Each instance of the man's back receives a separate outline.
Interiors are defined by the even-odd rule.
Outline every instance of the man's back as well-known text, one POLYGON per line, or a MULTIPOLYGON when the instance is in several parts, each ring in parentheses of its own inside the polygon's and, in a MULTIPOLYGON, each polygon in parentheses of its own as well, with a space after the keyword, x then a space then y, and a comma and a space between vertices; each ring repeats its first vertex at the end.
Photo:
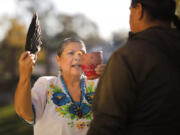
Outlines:
POLYGON ((179 62, 180 54, 180 32, 167 28, 156 27, 158 28, 151 28, 145 31, 140 33, 133 36, 130 42, 138 42, 127 46, 123 48, 129 52, 132 56, 127 55, 129 63, 132 68, 131 70, 136 84, 136 91, 135 89, 136 98, 135 103, 132 110, 129 114, 128 123, 128 130, 127 130, 129 134, 144 134, 148 135, 163 134, 170 134, 175 131, 175 134, 178 130, 178 127, 180 127, 180 68, 180 60, 179 62))
MULTIPOLYGON (((178 31, 168 28, 158 27, 154 27, 131 36, 126 45, 116 51, 112 56, 107 66, 108 68, 102 77, 98 86, 96 96, 94 100, 94 114, 96 118, 92 123, 90 127, 96 126, 100 132, 106 134, 115 133, 133 135, 160 135, 179 134, 180 122, 180 60, 179 62, 180 54, 180 34, 178 31)), ((90 129, 89 133, 93 134, 93 130, 90 129)))

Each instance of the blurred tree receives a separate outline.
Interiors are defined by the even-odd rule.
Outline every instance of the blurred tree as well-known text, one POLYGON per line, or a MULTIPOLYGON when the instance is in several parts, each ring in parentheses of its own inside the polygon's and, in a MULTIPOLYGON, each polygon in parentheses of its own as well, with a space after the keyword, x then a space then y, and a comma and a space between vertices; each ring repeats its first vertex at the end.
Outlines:
MULTIPOLYGON (((17 19, 10 19, 11 26, 7 32, 5 36, 5 37, 1 43, 0 50, 0 84, 3 83, 4 89, 10 89, 4 87, 13 87, 9 84, 13 83, 16 83, 18 75, 18 60, 20 56, 20 55, 24 50, 26 39, 26 35, 27 31, 25 26, 19 23, 17 19), (5 83, 6 82, 10 85, 6 85, 5 83)), ((38 62, 43 62, 45 57, 46 52, 43 50, 39 53, 38 62)))
POLYGON ((122 30, 118 32, 114 32, 112 35, 112 43, 115 48, 120 47, 120 45, 121 45, 125 43, 128 37, 128 35, 127 31, 122 30))
POLYGON ((1 28, 0 36, 0 40, 1 42, 4 38, 4 37, 6 34, 8 30, 11 25, 11 23, 9 17, 6 15, 4 15, 0 17, 0 30, 1 28))
POLYGON ((20 24, 19 23, 16 19, 11 19, 10 22, 11 22, 11 26, 7 33, 5 38, 3 42, 3 44, 5 44, 12 47, 13 48, 24 48, 25 43, 26 39, 26 27, 24 25, 20 24))
POLYGON ((59 44, 58 44, 60 40, 66 37, 73 36, 77 36, 85 40, 87 45, 92 47, 96 47, 97 43, 96 41, 101 42, 99 41, 103 41, 99 35, 98 28, 96 24, 92 21, 85 17, 84 15, 80 14, 73 15, 69 15, 62 13, 57 12, 54 6, 52 1, 48 0, 18 0, 19 11, 18 13, 19 18, 25 19, 24 18, 24 14, 27 13, 26 18, 28 14, 32 16, 32 13, 36 12, 38 13, 41 27, 43 43, 43 46, 46 51, 46 74, 51 74, 50 71, 50 66, 52 65, 51 60, 51 56, 56 50, 59 44))
POLYGON ((8 91, 13 90, 16 84, 18 77, 17 78, 18 71, 18 67, 17 63, 20 53, 24 50, 24 46, 26 37, 26 30, 25 26, 21 24, 15 19, 11 19, 9 20, 10 24, 10 27, 1 43, 0 50, 0 81, 1 91, 3 90, 8 91))
POLYGON ((19 22, 15 19, 11 19, 10 22, 11 22, 11 26, 8 31, 2 43, 0 51, 1 57, 3 60, 1 67, 2 69, 0 74, 4 74, 0 76, 2 77, 0 78, 9 79, 16 78, 17 74, 17 64, 18 58, 20 54, 23 50, 25 44, 26 34, 26 30, 25 26, 22 25, 18 23, 19 22))
POLYGON ((180 18, 180 0, 176 0, 176 13, 180 18))
POLYGON ((77 14, 75 15, 74 15, 72 19, 73 31, 76 31, 79 36, 84 39, 91 37, 96 37, 96 39, 98 38, 100 39, 98 28, 96 24, 92 21, 90 20, 82 14, 77 14))
POLYGON ((59 36, 64 35, 62 36, 69 35, 68 33, 72 34, 72 33, 82 38, 82 39, 86 39, 90 37, 91 37, 92 40, 94 36, 96 40, 98 38, 100 38, 97 25, 92 21, 85 17, 84 15, 80 14, 73 15, 69 15, 62 13, 57 12, 52 1, 48 0, 18 0, 18 4, 21 10, 18 12, 19 16, 23 17, 25 13, 33 15, 32 14, 32 13, 37 12, 39 16, 40 23, 42 32, 42 36, 46 47, 47 47, 48 50, 49 46, 52 50, 52 48, 56 49, 57 45, 53 43, 57 42, 58 40, 63 39, 59 36), (53 40, 57 40, 52 43, 52 42, 50 43, 53 40), (22 12, 22 10, 24 11, 26 12, 22 12))
POLYGON ((99 35, 92 35, 88 36, 88 37, 84 39, 84 41, 86 45, 87 51, 94 51, 92 50, 97 51, 101 50, 102 46, 106 44, 106 41, 98 36, 99 35))

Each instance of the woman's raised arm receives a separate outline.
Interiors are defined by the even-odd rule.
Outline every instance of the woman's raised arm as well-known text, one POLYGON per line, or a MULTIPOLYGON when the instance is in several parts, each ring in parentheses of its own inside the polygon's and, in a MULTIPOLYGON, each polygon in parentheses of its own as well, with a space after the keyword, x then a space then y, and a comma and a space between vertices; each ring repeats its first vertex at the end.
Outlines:
POLYGON ((19 81, 15 92, 14 103, 14 107, 17 114, 24 119, 28 121, 33 121, 34 117, 33 111, 32 108, 31 91, 31 82, 30 82, 33 66, 34 68, 35 60, 35 56, 34 54, 30 54, 30 52, 26 52, 22 53, 19 59, 19 81))

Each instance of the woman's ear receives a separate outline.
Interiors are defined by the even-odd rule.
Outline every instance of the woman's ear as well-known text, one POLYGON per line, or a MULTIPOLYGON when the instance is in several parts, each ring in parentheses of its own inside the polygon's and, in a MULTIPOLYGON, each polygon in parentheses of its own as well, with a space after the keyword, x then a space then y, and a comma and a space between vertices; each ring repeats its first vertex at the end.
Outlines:
POLYGON ((61 59, 57 54, 56 56, 56 60, 59 67, 60 67, 61 63, 61 59))

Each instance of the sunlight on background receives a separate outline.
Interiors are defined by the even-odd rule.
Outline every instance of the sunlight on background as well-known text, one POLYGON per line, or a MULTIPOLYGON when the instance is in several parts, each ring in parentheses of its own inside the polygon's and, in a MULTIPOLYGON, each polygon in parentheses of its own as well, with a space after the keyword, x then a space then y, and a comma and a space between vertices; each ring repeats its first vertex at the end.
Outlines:
MULTIPOLYGON (((17 0, 1 0, 0 3, 0 17, 6 18, 8 16, 12 16, 12 17, 14 16, 16 11, 15 6, 16 8, 15 1, 17 0)), ((3 22, 1 19, 0 24, 0 40, 2 40, 4 36, 4 35, 9 27, 10 26, 9 22, 3 22)))
POLYGON ((88 17, 97 23, 100 30, 101 35, 106 38, 110 37, 111 32, 123 29, 124 30, 129 30, 129 12, 130 0, 53 0, 56 4, 57 9, 62 12, 71 13, 69 14, 82 13, 84 14, 88 17))
MULTIPOLYGON (((99 29, 100 35, 105 38, 110 38, 112 32, 115 32, 121 30, 125 31, 129 31, 129 10, 130 0, 122 0, 124 1, 118 0, 52 0, 54 3, 57 12, 61 12, 69 14, 75 14, 79 13, 83 14, 89 18, 97 24, 99 29)), ((5 15, 11 16, 15 16, 17 12, 17 8, 16 1, 18 0, 1 0, 0 3, 0 16, 5 15)), ((4 32, 7 28, 8 24, 6 27, 1 27, 4 29, 1 29, 0 34, 0 38, 1 40, 4 33, 4 32)), ((26 23, 30 22, 31 16, 25 15, 27 20, 26 19, 26 23)))

